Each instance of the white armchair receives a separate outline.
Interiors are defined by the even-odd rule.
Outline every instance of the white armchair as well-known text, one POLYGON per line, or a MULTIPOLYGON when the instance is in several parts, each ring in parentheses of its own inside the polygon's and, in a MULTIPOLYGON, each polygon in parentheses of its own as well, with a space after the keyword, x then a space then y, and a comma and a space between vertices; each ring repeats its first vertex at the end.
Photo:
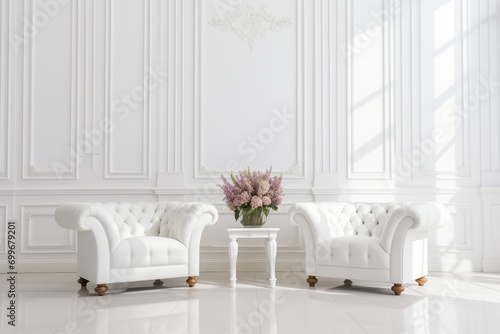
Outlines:
POLYGON ((219 217, 214 205, 203 203, 160 202, 140 203, 70 203, 59 206, 55 214, 56 221, 61 227, 78 231, 77 267, 80 284, 85 287, 88 281, 98 284, 94 291, 101 297, 108 289, 107 284, 111 283, 137 281, 155 279, 155 285, 163 284, 159 279, 187 276, 187 283, 191 288, 196 284, 199 273, 199 253, 201 236, 205 225, 214 225, 219 217))
POLYGON ((428 231, 445 225, 449 219, 449 212, 443 205, 435 203, 345 203, 327 202, 311 203, 298 203, 291 207, 288 213, 289 219, 300 226, 305 241, 307 281, 313 288, 318 281, 316 276, 335 277, 345 278, 344 284, 348 286, 352 284, 352 279, 393 283, 392 291, 398 296, 404 291, 403 284, 415 280, 421 287, 427 281, 425 277, 428 273, 428 256, 427 247, 428 231))

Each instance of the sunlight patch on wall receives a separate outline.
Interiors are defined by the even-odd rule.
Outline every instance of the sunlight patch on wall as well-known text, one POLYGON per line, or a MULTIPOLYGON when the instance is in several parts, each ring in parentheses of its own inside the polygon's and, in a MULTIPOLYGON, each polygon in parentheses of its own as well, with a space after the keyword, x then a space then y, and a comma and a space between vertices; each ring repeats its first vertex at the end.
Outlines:
POLYGON ((435 86, 434 93, 434 97, 438 98, 445 93, 447 90, 452 89, 456 82, 455 69, 455 48, 456 47, 452 46, 447 49, 439 54, 435 56, 434 67, 435 68, 434 75, 434 82, 435 86))
POLYGON ((437 50, 442 47, 447 43, 452 41, 456 37, 454 36, 455 28, 455 5, 453 0, 450 0, 434 11, 434 26, 440 28, 435 30, 434 39, 434 49, 437 50))

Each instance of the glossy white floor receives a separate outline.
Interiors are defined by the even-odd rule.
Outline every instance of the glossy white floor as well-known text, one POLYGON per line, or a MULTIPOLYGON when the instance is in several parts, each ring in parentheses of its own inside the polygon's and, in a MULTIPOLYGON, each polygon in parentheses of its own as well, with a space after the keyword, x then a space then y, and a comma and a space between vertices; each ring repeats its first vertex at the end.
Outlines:
POLYGON ((94 285, 89 284, 88 289, 80 289, 74 274, 20 274, 16 276, 15 327, 8 325, 8 308, 10 304, 8 275, 1 275, 1 333, 117 333, 121 334, 162 333, 379 333, 498 333, 500 326, 500 274, 470 273, 464 274, 432 273, 425 287, 419 287, 415 284, 407 284, 404 293, 400 296, 393 295, 389 285, 366 283, 349 288, 342 285, 342 280, 320 278, 316 288, 309 288, 305 282, 303 273, 277 273, 278 281, 275 289, 269 289, 264 273, 238 272, 238 282, 235 289, 229 287, 229 272, 206 272, 201 274, 196 288, 188 288, 182 279, 165 280, 164 286, 159 288, 152 287, 152 282, 141 282, 124 285, 112 285, 106 296, 98 297, 93 293, 94 285))

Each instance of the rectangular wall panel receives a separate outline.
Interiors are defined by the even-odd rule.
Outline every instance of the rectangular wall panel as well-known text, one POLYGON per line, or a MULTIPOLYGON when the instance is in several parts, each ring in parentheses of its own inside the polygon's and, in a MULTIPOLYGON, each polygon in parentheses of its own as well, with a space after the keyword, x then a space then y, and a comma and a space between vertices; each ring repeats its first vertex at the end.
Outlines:
POLYGON ((499 84, 500 66, 499 54, 500 40, 500 14, 497 9, 500 8, 500 2, 496 0, 486 0, 479 3, 479 37, 480 41, 479 56, 479 83, 478 87, 474 89, 474 96, 481 102, 480 115, 481 129, 480 134, 480 138, 482 145, 480 146, 481 160, 481 180, 482 184, 494 185, 500 186, 500 137, 498 129, 500 129, 500 116, 498 111, 500 104, 499 84))
POLYGON ((83 54, 84 56, 84 66, 80 66, 79 71, 85 78, 85 85, 83 85, 84 95, 84 108, 83 112, 84 116, 83 122, 84 126, 84 142, 82 146, 85 153, 92 155, 93 160, 100 146, 101 148, 104 142, 103 127, 98 121, 97 113, 97 106, 96 95, 98 94, 99 80, 99 75, 97 72, 98 37, 99 31, 97 26, 98 20, 98 0, 89 0, 79 5, 85 7, 85 19, 82 23, 82 28, 83 32, 80 32, 79 38, 84 38, 85 49, 83 54))
POLYGON ((259 1, 253 1, 221 5, 221 1, 198 1, 196 2, 195 35, 195 120, 196 152, 195 173, 200 178, 233 170, 244 169, 248 166, 254 169, 263 169, 272 166, 274 171, 283 173, 289 177, 303 177, 303 127, 304 66, 303 61, 304 9, 302 0, 297 0, 293 5, 283 0, 263 3, 259 1), (244 29, 246 17, 255 17, 251 29, 244 29))
POLYGON ((450 212, 451 216, 449 224, 436 230, 430 231, 429 238, 430 250, 435 251, 435 250, 451 252, 472 251, 473 249, 474 231, 472 224, 473 224, 473 204, 461 203, 459 204, 452 204, 446 205, 450 212))
POLYGON ((150 118, 151 114, 149 96, 157 78, 150 67, 151 26, 150 0, 106 0, 106 105, 107 135, 105 149, 105 173, 107 178, 149 178, 150 166, 150 118))
POLYGON ((315 18, 314 20, 316 32, 315 41, 315 56, 314 60, 315 72, 315 85, 316 89, 315 94, 316 118, 315 127, 316 145, 315 149, 321 153, 316 155, 318 170, 322 173, 336 173, 338 166, 338 110, 337 106, 339 102, 338 93, 338 83, 339 79, 338 64, 339 59, 338 52, 346 53, 345 48, 338 48, 338 28, 335 22, 342 15, 338 7, 337 3, 326 0, 317 1, 315 8, 315 18))
POLYGON ((22 229, 21 250, 22 253, 71 253, 76 251, 76 232, 72 230, 64 229, 56 223, 54 215, 57 206, 53 205, 22 205, 22 220, 21 225, 22 229))
POLYGON ((0 253, 5 253, 7 250, 7 228, 7 206, 3 205, 0 205, 0 236, 2 236, 0 239, 0 253))
POLYGON ((392 104, 390 92, 392 88, 392 74, 390 70, 393 65, 393 56, 391 52, 392 35, 394 12, 390 10, 389 2, 384 0, 365 2, 350 0, 347 7, 348 27, 347 65, 348 113, 348 178, 353 179, 367 178, 372 179, 383 179, 390 176, 391 166, 391 108, 392 104))
POLYGON ((473 27, 470 26, 470 4, 468 0, 453 0, 445 2, 431 1, 420 1, 420 11, 421 35, 419 41, 419 74, 420 84, 419 108, 415 122, 415 133, 418 137, 418 141, 414 143, 413 166, 417 177, 456 178, 470 176, 470 143, 471 119, 474 115, 475 104, 470 91, 470 41, 473 27))
POLYGON ((490 227, 490 241, 492 241, 492 244, 500 245, 500 224, 498 218, 499 216, 500 218, 500 204, 492 204, 490 207, 490 223, 489 221, 490 227))
POLYGON ((26 17, 24 31, 25 45, 24 72, 25 76, 24 81, 24 163, 23 173, 25 178, 73 178, 76 174, 76 101, 77 77, 76 73, 77 59, 77 7, 72 4, 57 6, 57 15, 49 11, 43 6, 41 1, 25 1, 25 7, 26 17))
POLYGON ((77 170, 77 142, 76 137, 77 91, 78 42, 77 38, 78 20, 78 8, 76 2, 70 2, 57 6, 57 15, 42 5, 43 0, 25 1, 26 18, 24 28, 25 47, 24 70, 24 123, 23 142, 24 148, 23 177, 48 179, 55 178, 75 178, 77 170))
POLYGON ((176 0, 165 2, 160 0, 158 14, 159 26, 160 45, 158 45, 159 51, 159 71, 162 79, 159 86, 161 89, 159 93, 160 129, 159 137, 163 148, 159 157, 160 161, 160 172, 165 173, 178 173, 182 172, 183 166, 183 131, 184 127, 183 112, 183 88, 184 82, 183 71, 184 55, 183 44, 184 32, 183 25, 184 5, 183 1, 176 0))
POLYGON ((9 81, 10 76, 9 55, 9 26, 10 22, 9 17, 9 1, 2 1, 0 5, 0 71, 1 75, 0 78, 0 179, 4 179, 8 178, 9 148, 9 81))
POLYGON ((489 90, 492 96, 490 110, 491 108, 491 141, 490 145, 491 149, 491 169, 494 171, 500 171, 500 114, 498 111, 500 107, 500 1, 490 0, 490 21, 491 35, 490 45, 491 75, 489 79, 489 90))

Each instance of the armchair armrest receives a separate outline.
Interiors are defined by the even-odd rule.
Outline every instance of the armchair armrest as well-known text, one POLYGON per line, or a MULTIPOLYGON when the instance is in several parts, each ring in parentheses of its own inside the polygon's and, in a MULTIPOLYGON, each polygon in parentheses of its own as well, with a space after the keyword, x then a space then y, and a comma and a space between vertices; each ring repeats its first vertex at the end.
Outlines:
POLYGON ((289 220, 299 225, 301 229, 304 239, 304 243, 306 255, 306 273, 309 275, 316 275, 316 247, 324 240, 328 239, 331 235, 333 233, 330 225, 327 221, 326 213, 326 209, 330 205, 326 203, 304 202, 302 203, 297 203, 290 207, 288 214, 289 220))
POLYGON ((340 210, 344 203, 330 202, 304 202, 295 204, 289 209, 288 218, 301 226, 302 230, 305 234, 310 234, 310 236, 305 236, 307 243, 314 245, 316 247, 323 241, 335 236, 340 236, 344 235, 341 224, 339 224, 340 210), (338 224, 332 224, 333 216, 338 224))
POLYGON ((329 235, 328 227, 326 223, 322 220, 320 212, 316 203, 307 202, 305 203, 297 203, 290 207, 288 214, 288 218, 292 221, 299 225, 301 229, 304 236, 306 247, 310 245, 317 246, 319 242, 317 240, 317 234, 329 235))
POLYGON ((82 232, 92 230, 96 234, 102 234, 103 231, 108 242, 109 250, 113 250, 120 242, 120 237, 118 229, 111 216, 107 210, 97 203, 83 203, 75 202, 60 205, 55 212, 55 217, 57 224, 64 228, 82 232))
POLYGON ((425 231, 439 228, 447 224, 450 218, 450 214, 446 207, 441 204, 435 203, 414 203, 405 205, 395 210, 384 229, 381 238, 381 244, 384 250, 389 253, 395 237, 400 234, 395 232, 401 228, 400 224, 403 220, 408 221, 409 218, 413 223, 411 224, 404 224, 405 228, 420 231, 425 231))

